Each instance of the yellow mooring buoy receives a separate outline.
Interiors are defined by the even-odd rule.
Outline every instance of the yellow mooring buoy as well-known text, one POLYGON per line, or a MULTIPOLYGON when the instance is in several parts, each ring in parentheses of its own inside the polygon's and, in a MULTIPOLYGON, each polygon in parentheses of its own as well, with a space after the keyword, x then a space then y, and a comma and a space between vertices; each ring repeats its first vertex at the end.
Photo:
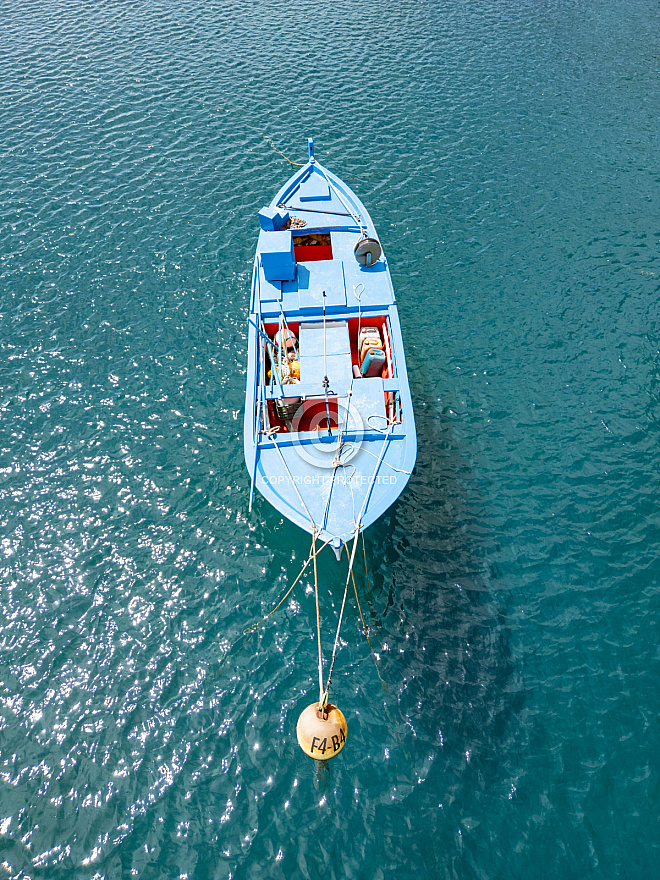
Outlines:
POLYGON ((305 708, 298 719, 296 732, 300 746, 307 756, 315 759, 324 761, 336 756, 345 744, 347 735, 347 724, 343 713, 333 704, 327 703, 324 708, 320 708, 320 703, 316 702, 305 708))

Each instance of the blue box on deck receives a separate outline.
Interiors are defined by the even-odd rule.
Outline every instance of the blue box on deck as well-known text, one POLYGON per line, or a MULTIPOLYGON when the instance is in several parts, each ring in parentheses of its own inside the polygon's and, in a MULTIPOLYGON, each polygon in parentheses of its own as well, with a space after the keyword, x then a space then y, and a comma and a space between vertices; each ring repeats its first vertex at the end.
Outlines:
POLYGON ((265 231, 276 231, 281 230, 288 220, 290 215, 286 209, 280 209, 276 208, 264 207, 258 213, 259 220, 261 229, 265 231))
POLYGON ((269 281, 294 281, 296 264, 294 254, 292 234, 290 230, 282 231, 265 232, 260 237, 261 262, 265 278, 269 281))

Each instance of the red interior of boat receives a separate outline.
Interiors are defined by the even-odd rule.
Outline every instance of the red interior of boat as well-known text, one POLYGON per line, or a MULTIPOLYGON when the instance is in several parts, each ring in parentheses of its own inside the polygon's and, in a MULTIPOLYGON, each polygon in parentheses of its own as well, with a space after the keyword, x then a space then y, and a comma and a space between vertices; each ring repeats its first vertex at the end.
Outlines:
MULTIPOLYGON (((358 321, 358 318, 349 318, 348 322, 352 364, 356 366, 359 362, 357 341, 358 335, 358 322, 363 327, 374 326, 379 328, 387 359, 382 378, 388 378, 391 374, 391 359, 390 342, 386 316, 369 316, 358 321)), ((327 419, 324 398, 314 398, 303 401, 292 422, 292 429, 297 432, 322 430, 327 428, 327 419)), ((268 405, 270 425, 280 427, 280 431, 284 432, 288 430, 285 421, 279 417, 273 401, 269 401, 268 405)), ((333 429, 338 427, 338 409, 336 400, 331 397, 329 401, 330 422, 333 429)), ((279 330, 279 324, 267 324, 263 326, 268 336, 272 339, 279 330)), ((298 338, 300 327, 299 322, 289 321, 287 327, 298 338)), ((385 402, 391 405, 394 395, 387 393, 385 402)), ((295 398, 295 385, 290 386, 292 398, 295 398)), ((268 356, 266 370, 271 369, 268 356)), ((316 250, 323 246, 314 246, 311 250, 316 250)))
POLYGON ((382 378, 388 378, 390 374, 390 369, 391 357, 389 345, 389 338, 385 316, 369 316, 368 318, 362 317, 360 321, 356 318, 348 319, 349 331, 349 336, 351 348, 351 359, 353 365, 359 365, 358 338, 358 324, 360 323, 361 327, 372 326, 379 328, 382 341, 387 358, 386 364, 382 373, 382 378))
MULTIPOLYGON (((387 321, 386 316, 370 316, 366 318, 362 318, 360 323, 356 317, 348 319, 350 345, 351 345, 351 360, 353 365, 359 365, 359 356, 357 344, 358 332, 358 322, 362 327, 369 326, 375 326, 379 328, 387 359, 386 365, 382 374, 382 378, 388 378, 391 374, 391 356, 389 335, 387 329, 387 321)), ((272 340, 279 329, 279 324, 265 324, 265 331, 272 340)), ((299 338, 299 322, 288 321, 288 328, 295 336, 299 338)))
POLYGON ((317 233, 315 234, 301 235, 293 237, 294 251, 294 257, 297 262, 302 262, 332 260, 333 254, 330 234, 326 233, 317 233))
POLYGON ((329 260, 333 260, 332 245, 318 245, 316 246, 302 246, 294 247, 294 255, 296 262, 303 262, 329 260))
MULTIPOLYGON (((324 398, 313 398, 301 402, 297 411, 291 421, 291 427, 294 432, 323 431, 327 430, 328 420, 324 398)), ((278 414, 273 401, 269 401, 268 407, 269 413, 269 419, 271 426, 279 426, 280 432, 285 433, 289 430, 286 423, 278 414)), ((328 409, 330 420, 330 426, 333 430, 339 427, 337 398, 329 397, 328 402, 328 409)))
MULTIPOLYGON (((268 324, 264 324, 264 328, 267 335, 268 335, 272 340, 279 329, 279 324, 275 323, 268 324)), ((287 321, 288 328, 298 339, 299 333, 299 323, 295 321, 287 321)))

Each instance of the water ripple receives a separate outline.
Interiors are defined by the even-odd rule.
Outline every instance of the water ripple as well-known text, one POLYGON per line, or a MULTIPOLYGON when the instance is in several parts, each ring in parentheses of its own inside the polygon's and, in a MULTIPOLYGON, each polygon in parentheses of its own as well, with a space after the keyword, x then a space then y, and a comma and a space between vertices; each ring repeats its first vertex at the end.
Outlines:
MULTIPOLYGON (((10 878, 237 877, 370 877, 651 876, 654 864, 656 669, 658 375, 657 153, 656 10, 649 2, 582 4, 355 4, 177 4, 61 2, 3 9, 0 174, 0 593, 0 840, 3 870, 10 878), (256 231, 254 213, 292 170, 271 145, 300 162, 310 133, 323 162, 351 183, 372 212, 390 262, 404 329, 420 442, 419 462, 404 496, 365 536, 369 581, 360 567, 360 590, 374 657, 351 605, 339 648, 332 689, 349 721, 349 740, 340 758, 323 768, 305 760, 295 745, 295 721, 315 693, 314 597, 310 577, 241 649, 230 650, 249 623, 269 612, 306 559, 308 542, 259 498, 248 515, 249 479, 240 456, 248 294, 256 231)), ((324 646, 330 652, 344 580, 332 557, 320 560, 324 646)))

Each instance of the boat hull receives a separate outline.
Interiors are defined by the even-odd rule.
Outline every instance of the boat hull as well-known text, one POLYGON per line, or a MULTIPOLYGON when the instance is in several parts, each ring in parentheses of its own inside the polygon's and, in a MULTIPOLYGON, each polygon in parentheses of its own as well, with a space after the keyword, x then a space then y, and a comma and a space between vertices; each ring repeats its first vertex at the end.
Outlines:
POLYGON ((416 459, 416 432, 399 319, 387 261, 381 250, 372 220, 352 189, 314 160, 311 149, 309 162, 286 183, 260 215, 261 229, 254 264, 250 304, 244 444, 245 460, 254 488, 291 522, 338 549, 383 514, 403 491, 416 459), (359 342, 365 330, 377 333, 376 345, 383 347, 365 358, 366 377, 362 375, 359 342), (287 361, 285 345, 291 345, 287 361))

